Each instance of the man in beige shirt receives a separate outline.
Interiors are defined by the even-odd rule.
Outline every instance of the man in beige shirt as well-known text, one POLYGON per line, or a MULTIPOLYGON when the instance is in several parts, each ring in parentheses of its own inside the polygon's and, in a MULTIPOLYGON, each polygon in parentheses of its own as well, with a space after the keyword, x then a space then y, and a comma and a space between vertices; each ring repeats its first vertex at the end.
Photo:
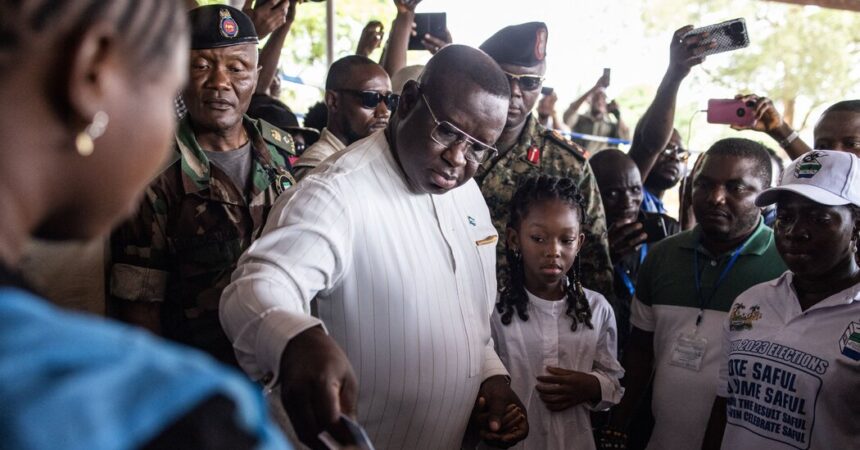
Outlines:
POLYGON ((328 111, 327 127, 323 129, 319 140, 305 151, 293 167, 296 178, 301 179, 312 169, 330 156, 342 150, 352 143, 386 127, 390 115, 396 107, 399 96, 391 92, 391 81, 383 68, 368 58, 356 55, 350 55, 335 62, 330 68, 326 81, 325 103, 328 111))

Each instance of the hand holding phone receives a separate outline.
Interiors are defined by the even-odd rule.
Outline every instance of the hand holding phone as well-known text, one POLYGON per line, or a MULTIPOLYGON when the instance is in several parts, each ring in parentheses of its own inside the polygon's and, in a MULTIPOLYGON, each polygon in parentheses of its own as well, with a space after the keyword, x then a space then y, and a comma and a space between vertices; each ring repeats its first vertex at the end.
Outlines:
POLYGON ((415 26, 414 31, 410 38, 408 46, 408 50, 423 50, 426 48, 423 42, 425 35, 430 35, 444 42, 450 34, 447 32, 446 17, 446 13, 416 13, 414 17, 414 22, 415 26))
POLYGON ((635 251, 638 246, 645 242, 648 237, 645 232, 643 224, 637 220, 629 219, 622 219, 610 225, 608 231, 608 235, 610 254, 612 261, 617 262, 626 255, 635 251))
POLYGON ((688 31, 681 38, 682 42, 692 37, 699 36, 705 36, 709 39, 714 41, 715 45, 709 47, 703 50, 698 56, 702 57, 719 53, 731 51, 747 47, 750 42, 744 18, 739 18, 720 23, 706 26, 688 31))
POLYGON ((646 242, 649 243, 657 242, 665 238, 669 235, 669 231, 663 215, 658 213, 640 213, 640 221, 643 225, 643 230, 647 236, 646 242))
POLYGON ((708 123, 719 124, 726 124, 749 128, 753 125, 756 119, 754 107, 756 102, 737 99, 708 99, 707 119, 708 123))

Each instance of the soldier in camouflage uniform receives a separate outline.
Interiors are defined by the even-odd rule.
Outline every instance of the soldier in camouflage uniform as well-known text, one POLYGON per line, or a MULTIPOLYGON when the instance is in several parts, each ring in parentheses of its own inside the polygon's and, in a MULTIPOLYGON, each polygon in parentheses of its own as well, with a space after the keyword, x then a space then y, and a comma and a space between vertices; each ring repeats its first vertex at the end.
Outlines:
MULTIPOLYGON (((547 29, 544 23, 534 22, 503 28, 479 47, 496 60, 508 76, 511 83, 512 97, 504 132, 497 143, 499 154, 483 164, 474 178, 480 186, 500 235, 504 235, 508 220, 509 202, 519 182, 539 174, 573 178, 586 200, 588 221, 584 228, 585 243, 579 255, 583 286, 604 294, 609 299, 613 298, 613 274, 608 249, 606 221, 598 189, 591 170, 581 149, 558 133, 544 128, 531 111, 536 103, 546 68, 545 59, 547 29)), ((505 254, 506 240, 500 238, 498 248, 499 279, 503 281, 507 264, 505 254)))
MULTIPOLYGON (((175 158, 147 189, 137 215, 114 232, 111 239, 113 260, 110 276, 110 293, 121 318, 149 329, 168 338, 205 350, 223 362, 236 364, 232 347, 221 328, 217 311, 221 293, 229 282, 239 256, 260 234, 272 205, 279 194, 294 184, 287 158, 294 153, 294 146, 289 134, 263 121, 256 121, 245 116, 256 79, 256 35, 250 20, 238 10, 221 5, 194 9, 190 14, 192 29, 192 80, 185 94, 189 112, 177 125, 175 158), (230 99, 223 85, 224 73, 203 76, 222 80, 195 83, 196 52, 200 50, 237 52, 236 45, 247 45, 254 64, 249 64, 254 79, 250 89, 235 88, 235 111, 228 111, 234 121, 227 120, 220 104, 213 110, 204 107, 213 97, 209 93, 220 90, 219 99, 230 99), (247 171, 240 182, 224 165, 212 162, 217 152, 205 152, 198 137, 213 117, 225 123, 223 136, 234 136, 241 148, 220 153, 247 151, 249 159, 244 160, 247 171)), ((220 65, 218 53, 209 53, 204 57, 213 68, 220 65)), ((210 133, 206 142, 213 146, 210 133)))

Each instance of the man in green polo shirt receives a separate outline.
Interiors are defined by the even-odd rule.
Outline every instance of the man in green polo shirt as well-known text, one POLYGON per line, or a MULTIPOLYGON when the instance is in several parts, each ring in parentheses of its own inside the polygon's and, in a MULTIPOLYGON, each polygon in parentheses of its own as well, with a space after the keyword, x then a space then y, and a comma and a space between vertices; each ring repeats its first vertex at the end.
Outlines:
MULTIPOLYGON (((651 405, 656 423, 647 449, 700 449, 717 387, 722 324, 735 297, 753 285, 777 278, 786 268, 775 248, 772 230, 764 225, 754 201, 759 192, 768 187, 771 177, 770 159, 764 145, 745 139, 733 138, 716 142, 703 156, 704 160, 694 175, 693 206, 698 222, 695 228, 661 241, 649 253, 640 270, 632 311, 632 331, 624 359, 626 393, 612 420, 612 431, 623 431, 653 373, 653 397, 651 405)), ((624 433, 607 433, 620 438, 624 433)))

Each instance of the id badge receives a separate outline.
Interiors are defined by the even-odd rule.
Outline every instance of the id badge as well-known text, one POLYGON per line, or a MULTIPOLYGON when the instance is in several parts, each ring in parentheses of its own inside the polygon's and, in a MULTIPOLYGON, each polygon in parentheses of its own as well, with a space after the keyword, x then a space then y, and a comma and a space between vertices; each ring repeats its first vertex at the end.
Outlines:
POLYGON ((674 346, 669 364, 695 371, 700 371, 702 366, 704 356, 707 344, 707 338, 698 337, 694 334, 682 334, 678 336, 674 346))

